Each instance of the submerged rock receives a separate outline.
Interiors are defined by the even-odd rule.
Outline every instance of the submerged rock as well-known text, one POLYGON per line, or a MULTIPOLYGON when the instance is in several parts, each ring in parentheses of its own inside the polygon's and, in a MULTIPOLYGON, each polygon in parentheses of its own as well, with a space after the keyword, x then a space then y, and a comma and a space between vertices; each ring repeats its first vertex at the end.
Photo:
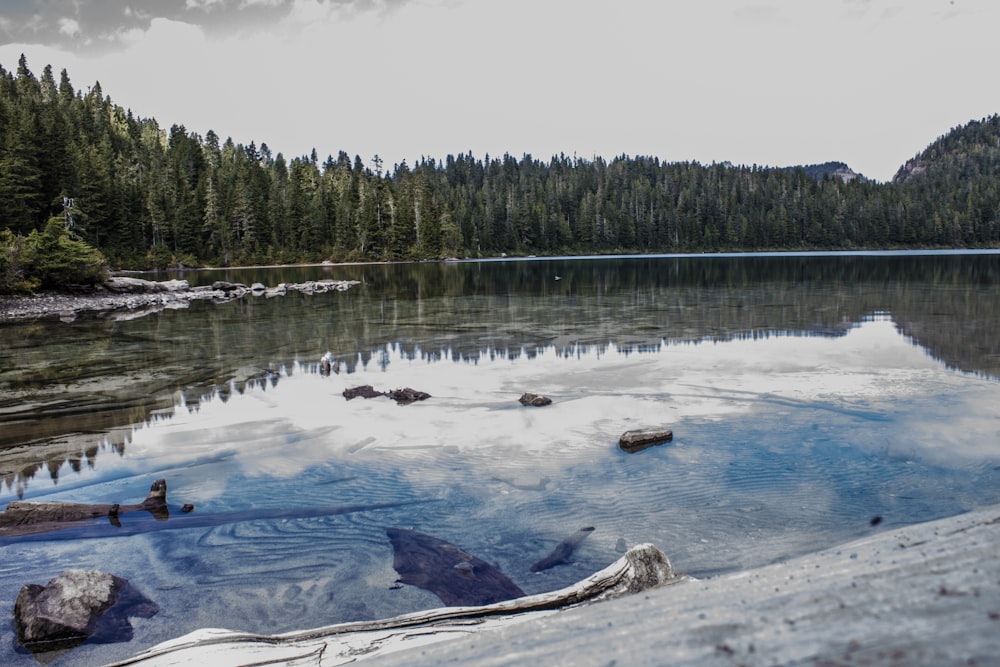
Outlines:
POLYGON ((385 529, 394 549, 393 567, 399 575, 401 583, 417 586, 437 595, 444 604, 451 606, 468 606, 485 605, 521 597, 525 593, 505 575, 492 565, 450 543, 416 531, 390 527, 385 529))
POLYGON ((93 570, 67 570, 50 580, 46 586, 27 584, 20 590, 14 606, 14 622, 19 643, 34 654, 68 650, 91 638, 102 643, 131 641, 133 628, 127 618, 134 616, 150 618, 159 611, 158 606, 129 584, 127 580, 112 574, 93 570))
MULTIPOLYGON (((535 616, 541 625, 524 624, 520 627, 541 627, 553 621, 552 612, 690 580, 675 573, 666 555, 650 543, 636 546, 609 566, 574 584, 555 591, 506 599, 484 605, 463 605, 424 610, 386 619, 353 622, 274 635, 262 635, 216 629, 200 630, 153 647, 121 664, 146 666, 224 664, 352 664, 383 657, 404 649, 395 664, 440 664, 446 660, 421 657, 429 643, 469 636, 476 631, 499 628, 535 616)), ((393 562, 403 581, 432 590, 441 587, 463 597, 462 590, 473 585, 480 576, 479 561, 456 546, 413 531, 387 528, 394 547, 401 546, 393 562), (441 570, 448 584, 418 564, 426 562, 441 570)), ((634 642, 649 636, 660 637, 665 631, 662 617, 652 615, 654 627, 635 637, 634 642)), ((637 621, 616 615, 609 635, 637 621)), ((469 662, 479 665, 500 654, 494 651, 488 656, 482 653, 469 662)), ((561 651, 579 642, 555 636, 561 651)), ((601 610, 602 625, 611 628, 610 611, 601 610)), ((501 594, 505 598, 520 591, 512 584, 513 589, 501 594)), ((589 658, 594 656, 592 643, 585 643, 589 658)), ((527 661, 532 664, 542 664, 546 661, 527 661)), ((630 637, 631 631, 626 629, 623 634, 630 637)), ((558 658, 547 662, 562 663, 558 658)), ((490 635, 480 635, 485 642, 490 635)))
POLYGON ((625 432, 620 438, 619 443, 619 447, 624 451, 628 453, 633 453, 641 451, 650 447, 662 444, 671 441, 673 437, 672 430, 668 429, 647 429, 643 430, 633 430, 625 432))
POLYGON ((588 526, 580 529, 565 539, 547 556, 531 566, 530 571, 537 573, 555 566, 569 563, 571 557, 577 546, 596 529, 592 526, 588 526))

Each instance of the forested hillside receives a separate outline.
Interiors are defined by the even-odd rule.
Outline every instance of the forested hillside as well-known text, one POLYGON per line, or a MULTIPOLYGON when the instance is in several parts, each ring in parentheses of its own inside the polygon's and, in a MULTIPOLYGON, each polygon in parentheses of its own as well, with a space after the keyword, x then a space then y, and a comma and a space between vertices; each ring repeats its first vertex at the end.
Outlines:
POLYGON ((202 136, 176 124, 165 128, 114 103, 97 82, 85 92, 75 90, 65 69, 57 81, 50 66, 36 77, 22 56, 15 73, 0 68, 0 224, 7 252, 0 260, 0 280, 8 289, 18 268, 18 249, 31 248, 55 215, 71 223, 70 236, 99 249, 113 266, 125 268, 335 260, 379 260, 523 254, 704 251, 773 249, 1000 246, 1000 118, 995 116, 955 129, 905 165, 892 183, 882 184, 810 169, 665 162, 648 156, 584 160, 558 155, 544 161, 533 157, 453 155, 386 167, 377 156, 367 160, 341 153, 321 161, 316 153, 288 158, 262 144, 241 144, 210 131, 202 136))

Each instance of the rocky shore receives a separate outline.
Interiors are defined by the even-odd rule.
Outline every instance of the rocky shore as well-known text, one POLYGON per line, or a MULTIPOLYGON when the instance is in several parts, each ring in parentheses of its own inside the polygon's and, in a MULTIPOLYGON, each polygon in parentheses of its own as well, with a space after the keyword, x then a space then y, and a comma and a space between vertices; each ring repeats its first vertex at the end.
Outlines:
POLYGON ((74 291, 41 293, 36 295, 0 297, 0 321, 53 318, 68 322, 87 312, 99 312, 112 319, 132 319, 168 309, 184 308, 197 299, 221 302, 242 298, 248 295, 267 298, 283 296, 290 292, 313 294, 334 291, 344 291, 360 283, 356 281, 324 280, 301 283, 284 283, 271 287, 258 283, 251 285, 219 281, 209 285, 193 287, 186 280, 153 281, 124 277, 113 277, 103 283, 74 291))

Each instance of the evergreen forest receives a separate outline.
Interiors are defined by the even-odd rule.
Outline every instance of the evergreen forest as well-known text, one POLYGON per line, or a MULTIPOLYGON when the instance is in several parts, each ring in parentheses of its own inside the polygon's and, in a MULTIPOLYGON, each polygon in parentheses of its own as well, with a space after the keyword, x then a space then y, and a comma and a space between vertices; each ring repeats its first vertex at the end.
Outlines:
POLYGON ((579 158, 452 155, 387 166, 376 156, 367 160, 341 152, 320 161, 317 153, 289 158, 261 143, 241 144, 210 131, 203 136, 176 124, 167 128, 114 103, 97 82, 86 91, 75 90, 65 69, 57 79, 49 65, 36 77, 22 56, 14 73, 0 67, 0 292, 23 291, 97 279, 102 265, 130 269, 334 261, 376 261, 528 255, 1000 246, 1000 116, 995 115, 951 130, 905 164, 889 184, 843 176, 842 171, 812 167, 780 168, 662 161, 654 157, 579 158))

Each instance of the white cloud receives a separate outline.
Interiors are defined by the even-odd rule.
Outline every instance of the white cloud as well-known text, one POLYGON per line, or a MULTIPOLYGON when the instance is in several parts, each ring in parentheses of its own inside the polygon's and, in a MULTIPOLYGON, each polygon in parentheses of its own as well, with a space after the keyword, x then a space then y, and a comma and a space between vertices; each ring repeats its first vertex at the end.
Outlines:
POLYGON ((80 33, 80 27, 78 22, 74 19, 64 17, 64 18, 59 19, 59 31, 60 33, 70 37, 77 37, 80 33))

